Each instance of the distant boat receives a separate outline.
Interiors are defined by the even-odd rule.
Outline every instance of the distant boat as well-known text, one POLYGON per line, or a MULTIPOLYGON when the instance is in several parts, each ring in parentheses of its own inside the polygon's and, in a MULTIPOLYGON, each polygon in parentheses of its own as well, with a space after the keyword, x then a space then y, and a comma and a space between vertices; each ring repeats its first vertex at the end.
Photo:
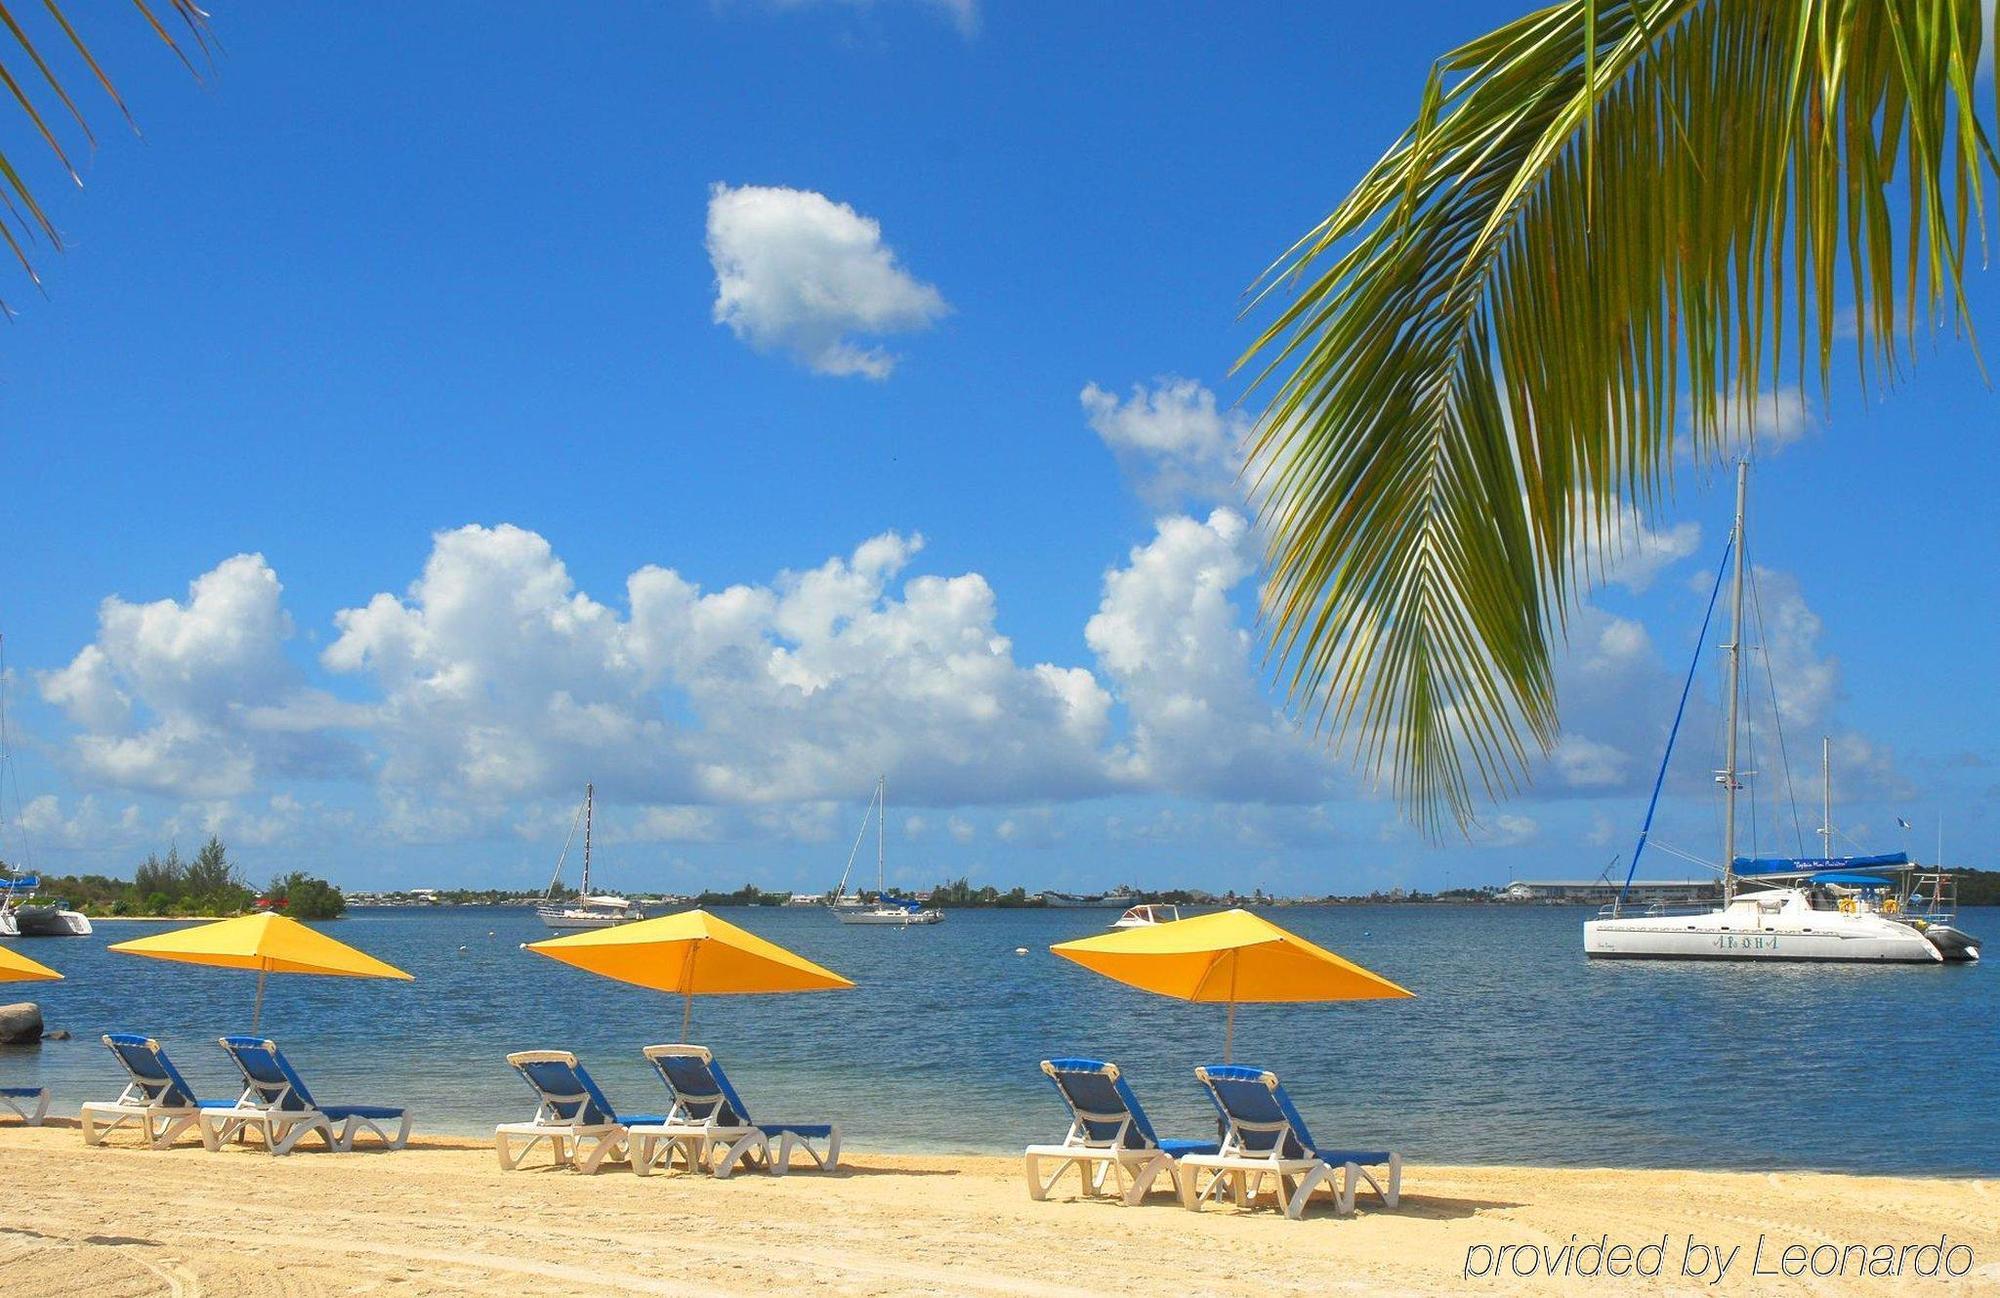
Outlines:
MULTIPOLYGON (((40 883, 39 877, 14 869, 0 875, 0 937, 57 936, 84 936, 93 932, 90 920, 82 914, 66 908, 60 900, 38 903, 33 901, 40 883)), ((4 637, 0 637, 0 791, 14 783, 18 797, 18 783, 10 778, 11 752, 8 745, 5 689, 8 676, 4 661, 4 637)), ((0 838, 4 838, 6 823, 4 807, 0 807, 0 838)))
POLYGON ((877 789, 872 797, 846 867, 829 906, 842 924, 907 927, 940 923, 945 916, 941 910, 924 907, 916 901, 892 897, 886 891, 885 874, 884 822, 886 818, 886 775, 878 779, 877 789), (877 829, 878 883, 874 905, 867 905, 857 896, 849 897, 847 886, 854 862, 872 815, 877 829))
POLYGON ((587 784, 585 799, 578 813, 584 832, 582 876, 578 894, 568 901, 559 901, 555 893, 560 884, 562 868, 576 831, 577 820, 573 824, 542 904, 537 907, 537 913, 547 927, 557 930, 582 930, 607 928, 645 918, 643 910, 627 898, 613 894, 595 894, 591 893, 592 829, 594 786, 587 784))
POLYGON ((1046 890, 1040 895, 1048 908, 1122 908, 1134 905, 1142 894, 1127 886, 1122 886, 1110 892, 1095 894, 1076 894, 1051 890, 1046 890))
POLYGON ((1109 926, 1114 929, 1125 929, 1146 927, 1177 921, 1181 918, 1177 905, 1140 904, 1128 909, 1109 926))
POLYGON ((65 908, 60 900, 36 904, 33 900, 40 883, 38 876, 16 874, 0 880, 0 937, 77 936, 91 935, 93 930, 90 920, 81 913, 65 908))

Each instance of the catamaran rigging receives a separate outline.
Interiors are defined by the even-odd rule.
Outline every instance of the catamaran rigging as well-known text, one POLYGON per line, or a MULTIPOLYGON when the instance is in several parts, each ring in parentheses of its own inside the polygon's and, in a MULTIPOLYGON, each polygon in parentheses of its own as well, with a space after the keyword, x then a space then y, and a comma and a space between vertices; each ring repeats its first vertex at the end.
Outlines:
MULTIPOLYGON (((1723 791, 1722 906, 1681 908, 1658 905, 1628 915, 1624 903, 1650 836, 1674 741, 1680 729, 1700 652, 1698 643, 1625 882, 1615 901, 1584 927, 1585 952, 1595 958, 1942 963, 1978 960, 1978 942, 1954 926, 1955 917, 1937 904, 1949 886, 1941 866, 1935 867, 1927 909, 1919 915, 1909 908, 1918 869, 1904 853, 1840 858, 1833 854, 1830 748, 1823 743, 1823 856, 1817 859, 1739 857, 1737 803, 1742 784, 1739 748, 1748 462, 1738 464, 1734 521, 1723 566, 1732 573, 1730 633, 1727 643, 1724 763, 1715 776, 1723 791), (1899 891, 1882 875, 1886 870, 1907 876, 1899 891)), ((1719 570, 1703 624, 1704 642, 1722 575, 1719 570)))

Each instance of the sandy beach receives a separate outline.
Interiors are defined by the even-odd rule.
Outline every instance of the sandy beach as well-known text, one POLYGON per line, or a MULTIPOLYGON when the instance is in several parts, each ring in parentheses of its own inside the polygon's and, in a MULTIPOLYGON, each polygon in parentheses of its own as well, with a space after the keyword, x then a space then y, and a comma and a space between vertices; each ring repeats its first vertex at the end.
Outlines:
POLYGON ((1225 1207, 1189 1215, 1162 1193, 1139 1209, 1065 1198, 1030 1202, 1015 1159, 893 1156, 857 1151, 837 1175, 638 1178, 619 1167, 593 1177, 543 1169, 500 1173, 488 1146, 425 1140, 400 1153, 269 1157, 255 1150, 84 1148, 74 1127, 0 1128, 0 1270, 10 1294, 104 1298, 499 1294, 596 1295, 768 1292, 1016 1294, 1306 1292, 2000 1292, 2000 1188, 1986 1181, 1834 1176, 1412 1166, 1402 1207, 1338 1218, 1322 1207, 1300 1221, 1225 1207), (1560 1247, 1587 1244, 1660 1245, 1657 1277, 1620 1279, 1597 1275, 1546 1275, 1541 1246, 1560 1247), (1903 1275, 1783 1276, 1785 1247, 1828 1244, 1896 1247, 1903 1275), (1725 1277, 1683 1275, 1689 1235, 1700 1245, 1739 1249, 1725 1277), (1969 1265, 1958 1279, 1916 1276, 1931 1257, 1908 1250, 1943 1237, 1969 1265), (1516 1275, 1521 1245, 1535 1252, 1529 1276, 1516 1275))

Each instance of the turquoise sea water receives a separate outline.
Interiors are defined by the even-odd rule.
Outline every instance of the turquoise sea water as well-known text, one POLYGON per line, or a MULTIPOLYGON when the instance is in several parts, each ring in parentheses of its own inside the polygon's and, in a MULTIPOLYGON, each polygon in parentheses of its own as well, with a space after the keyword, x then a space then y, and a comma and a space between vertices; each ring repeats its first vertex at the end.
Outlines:
MULTIPOLYGON (((1758 966, 1586 961, 1581 952, 1582 908, 1410 906, 1282 908, 1269 917, 1412 988, 1416 1000, 1324 1006, 1250 1006, 1238 1012, 1235 1059, 1277 1070, 1324 1141, 1394 1145, 1420 1161, 1723 1168, 1810 1167, 1861 1171, 2000 1172, 2000 1008, 1991 967, 1758 966)), ((938 926, 909 930, 841 926, 825 911, 739 908, 725 917, 855 978, 855 991, 696 1000, 692 1038, 715 1049, 759 1118, 841 1121, 850 1144, 875 1149, 1008 1151, 1062 1135, 1066 1117, 1036 1062, 1055 1053, 1117 1059, 1165 1135, 1213 1129, 1190 1068, 1220 1058, 1223 1009, 1170 1002, 1115 985, 1048 953, 1049 944, 1101 931, 1115 911, 959 911, 938 926)), ((331 931, 416 975, 415 983, 272 976, 262 1030, 283 1044, 323 1102, 407 1102, 422 1133, 486 1135, 496 1121, 528 1118, 533 1100, 502 1059, 511 1049, 573 1048, 624 1110, 659 1111, 665 1094, 638 1050, 679 1036, 679 999, 608 982, 518 949, 548 934, 526 909, 360 910, 331 931)), ((91 938, 26 940, 18 948, 69 975, 65 983, 0 985, 0 1000, 35 999, 75 1040, 0 1051, 0 1082, 50 1085, 58 1113, 119 1091, 123 1078, 97 1036, 123 1029, 158 1036, 204 1096, 235 1094, 216 1036, 247 1030, 255 976, 108 954, 106 946, 166 926, 108 921, 91 938)), ((2000 935, 2000 910, 1966 911, 1961 924, 1984 939, 2000 935)))

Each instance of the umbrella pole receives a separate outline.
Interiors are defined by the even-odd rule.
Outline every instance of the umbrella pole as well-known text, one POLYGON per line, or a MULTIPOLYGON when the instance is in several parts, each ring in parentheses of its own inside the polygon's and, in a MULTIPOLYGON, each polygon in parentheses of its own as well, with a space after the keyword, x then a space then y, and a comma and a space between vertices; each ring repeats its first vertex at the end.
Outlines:
POLYGON ((1224 1064, 1232 1062, 1233 1048, 1233 1032, 1236 1010, 1238 959, 1230 958, 1230 972, 1229 995, 1226 1018, 1224 1064))
POLYGON ((267 968, 261 963, 258 970, 258 977, 253 1012, 252 1033, 258 1032, 261 1016, 261 1007, 264 997, 267 968))
POLYGON ((689 1040, 692 998, 695 979, 695 966, 701 943, 697 941, 688 943, 681 977, 684 1001, 683 1018, 680 1040, 681 1044, 687 1044, 689 1040))

